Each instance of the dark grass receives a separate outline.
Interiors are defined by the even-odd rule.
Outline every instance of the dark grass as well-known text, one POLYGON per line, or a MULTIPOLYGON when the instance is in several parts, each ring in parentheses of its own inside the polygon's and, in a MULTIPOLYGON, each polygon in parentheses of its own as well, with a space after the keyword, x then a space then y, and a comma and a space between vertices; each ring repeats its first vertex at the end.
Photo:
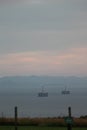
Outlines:
MULTIPOLYGON (((18 130, 67 130, 67 128, 65 127, 45 127, 37 126, 39 127, 35 126, 20 126, 19 125, 18 130)), ((15 130, 15 127, 13 126, 0 126, 0 130, 15 130)), ((87 130, 87 128, 72 128, 72 130, 87 130)))

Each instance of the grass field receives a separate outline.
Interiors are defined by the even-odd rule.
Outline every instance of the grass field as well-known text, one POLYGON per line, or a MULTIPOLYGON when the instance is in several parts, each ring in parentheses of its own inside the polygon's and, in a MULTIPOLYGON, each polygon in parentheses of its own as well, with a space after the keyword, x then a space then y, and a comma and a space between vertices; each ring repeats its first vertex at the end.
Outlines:
MULTIPOLYGON (((67 130, 67 128, 61 127, 41 127, 27 126, 22 126, 24 127, 21 126, 17 128, 19 129, 17 130, 67 130)), ((0 126, 0 130, 14 130, 16 129, 12 126, 0 126)), ((72 130, 87 130, 87 128, 72 128, 72 130)))

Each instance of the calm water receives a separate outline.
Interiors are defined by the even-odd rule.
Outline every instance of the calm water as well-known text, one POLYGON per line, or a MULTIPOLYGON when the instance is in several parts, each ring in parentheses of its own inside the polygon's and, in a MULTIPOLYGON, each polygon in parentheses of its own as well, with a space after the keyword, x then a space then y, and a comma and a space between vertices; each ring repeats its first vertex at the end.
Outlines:
POLYGON ((49 91, 49 95, 48 97, 44 97, 40 98, 37 96, 38 90, 38 89, 31 90, 27 92, 24 92, 24 93, 20 91, 20 93, 18 92, 10 93, 6 93, 0 94, 0 116, 6 116, 4 117, 14 116, 14 106, 18 106, 18 112, 20 117, 41 117, 46 116, 44 117, 62 116, 66 116, 68 112, 67 113, 67 109, 70 105, 72 108, 72 116, 76 116, 87 115, 87 90, 82 88, 73 88, 70 95, 61 95, 61 89, 59 88, 53 89, 55 88, 50 88, 50 91, 49 89, 46 91, 49 91))

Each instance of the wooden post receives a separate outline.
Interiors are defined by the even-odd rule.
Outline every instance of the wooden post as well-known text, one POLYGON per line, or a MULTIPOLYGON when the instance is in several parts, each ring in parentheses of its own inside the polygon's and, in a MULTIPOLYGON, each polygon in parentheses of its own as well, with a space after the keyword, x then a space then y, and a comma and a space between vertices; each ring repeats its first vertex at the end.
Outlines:
MULTIPOLYGON (((68 110, 69 118, 71 118, 71 107, 68 107, 68 110)), ((72 124, 69 123, 67 128, 69 129, 67 130, 72 130, 72 124)))
POLYGON ((17 105, 14 109, 15 115, 15 130, 18 130, 17 123, 18 114, 17 109, 17 105))
POLYGON ((71 119, 71 107, 68 107, 69 118, 70 117, 71 119))

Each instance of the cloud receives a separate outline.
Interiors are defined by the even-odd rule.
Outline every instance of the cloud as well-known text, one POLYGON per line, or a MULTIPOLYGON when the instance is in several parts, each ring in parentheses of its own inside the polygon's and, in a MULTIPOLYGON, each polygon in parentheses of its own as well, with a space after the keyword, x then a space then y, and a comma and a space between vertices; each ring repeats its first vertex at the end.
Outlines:
POLYGON ((45 75, 50 75, 48 74, 55 75, 81 75, 87 75, 87 68, 86 70, 87 62, 86 58, 87 52, 87 48, 74 48, 66 51, 56 52, 58 51, 46 51, 30 52, 20 53, 16 53, 5 55, 0 56, 0 72, 5 75, 6 75, 7 72, 10 75, 19 75, 17 74, 24 75, 34 74, 45 75))
POLYGON ((45 2, 47 1, 41 0, 0 0, 0 5, 7 5, 20 3, 21 4, 40 4, 45 2))
POLYGON ((20 0, 0 0, 0 5, 3 4, 12 4, 22 1, 20 0))
POLYGON ((13 4, 18 3, 22 4, 20 3, 27 4, 43 4, 41 3, 45 4, 43 3, 52 4, 66 4, 64 5, 70 4, 74 4, 74 6, 81 6, 79 7, 84 6, 85 8, 87 4, 87 0, 71 0, 73 1, 68 0, 64 1, 66 0, 0 0, 0 5, 1 5, 5 4, 3 5, 8 4, 13 4))
POLYGON ((86 6, 87 4, 87 0, 71 0, 73 1, 68 0, 64 1, 66 0, 0 0, 0 4, 2 5, 3 4, 13 4, 18 3, 22 4, 20 3, 27 4, 45 4, 43 3, 47 4, 45 3, 50 4, 66 4, 64 5, 70 4, 74 4, 75 7, 75 5, 78 6, 86 6))
POLYGON ((87 0, 71 0, 73 1, 67 0, 13 0, 0 0, 0 5, 10 5, 11 3, 10 9, 9 6, 5 8, 0 8, 0 71, 2 75, 11 74, 19 74, 17 73, 24 74, 69 74, 78 74, 87 75, 87 69, 86 71, 87 62, 86 58, 87 52, 87 20, 86 16, 87 12, 86 4, 87 0), (19 3, 23 6, 17 6, 17 8, 13 5, 19 3), (29 5, 32 7, 29 8, 29 5), (31 6, 32 5, 36 5, 35 6, 31 6))
POLYGON ((25 0, 24 3, 33 4, 41 4, 45 2, 44 0, 25 0))

